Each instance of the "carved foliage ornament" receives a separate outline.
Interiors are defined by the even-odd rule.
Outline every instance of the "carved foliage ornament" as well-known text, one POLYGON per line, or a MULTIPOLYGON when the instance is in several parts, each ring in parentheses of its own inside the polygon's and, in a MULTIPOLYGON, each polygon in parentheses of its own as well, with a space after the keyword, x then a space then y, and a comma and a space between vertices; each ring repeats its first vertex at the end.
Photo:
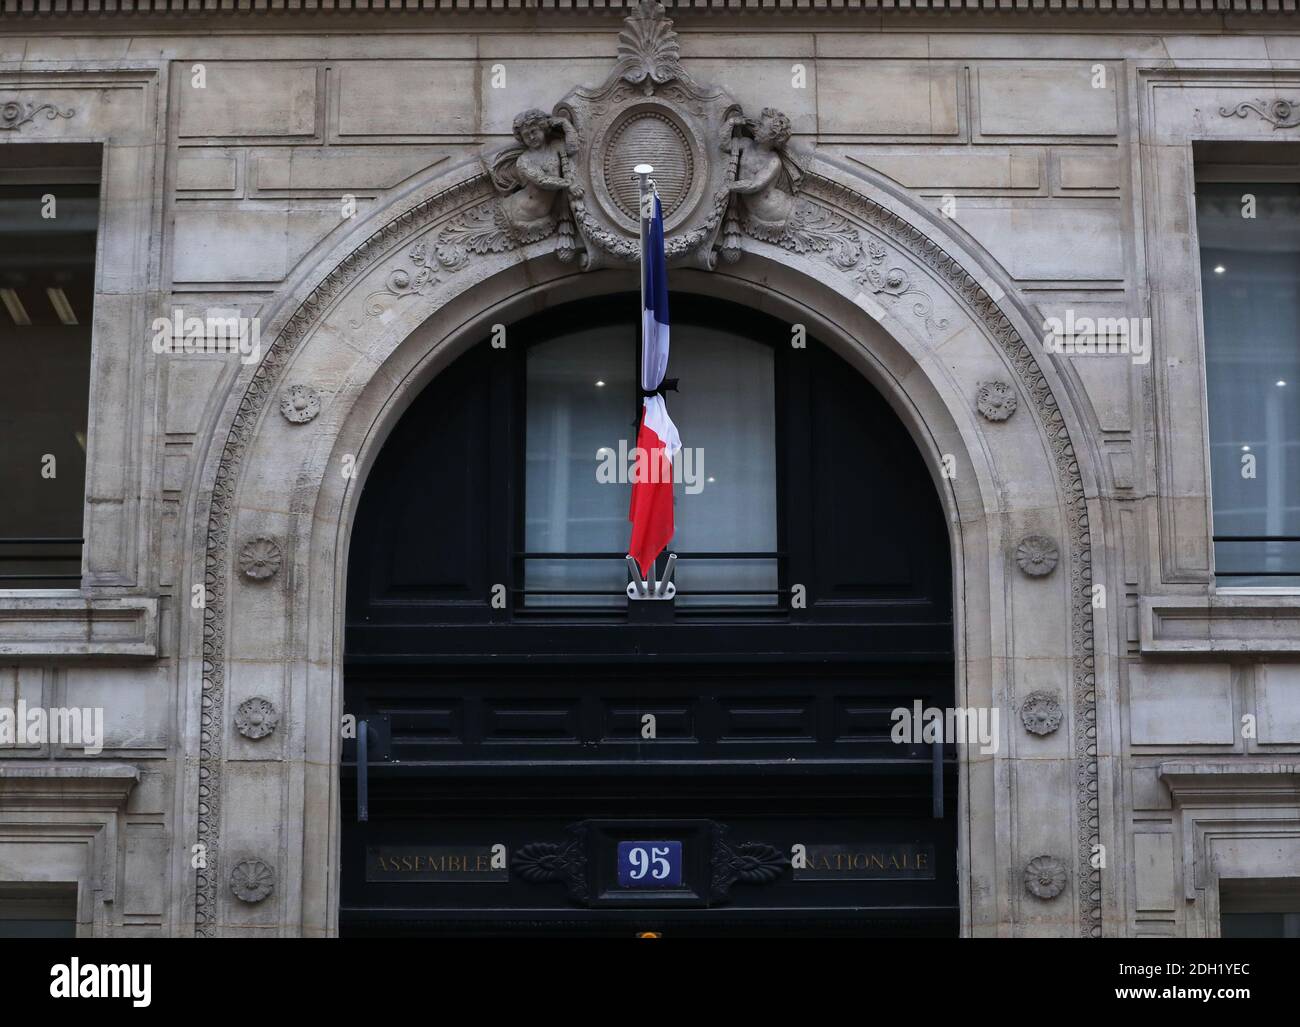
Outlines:
POLYGON ((977 410, 988 420, 994 422, 1002 422, 1010 418, 1017 408, 1018 400, 1015 389, 1010 384, 1000 381, 990 381, 980 385, 976 399, 977 410))
POLYGON ((36 104, 13 100, 0 103, 0 130, 13 131, 32 121, 39 115, 43 114, 48 121, 58 118, 71 118, 76 111, 72 108, 61 110, 53 103, 36 104))
POLYGON ((270 865, 259 859, 245 859, 235 864, 230 873, 230 887, 233 894, 242 901, 252 904, 261 902, 272 893, 274 886, 274 871, 270 865))
POLYGON ((1039 899, 1050 900, 1061 894, 1066 885, 1068 873, 1067 869, 1061 861, 1049 855, 1041 855, 1029 860, 1024 871, 1024 881, 1026 890, 1039 899))
POLYGON ((1027 696, 1021 707, 1021 719, 1026 730, 1037 735, 1044 736, 1055 732, 1061 724, 1063 712, 1058 700, 1053 694, 1042 691, 1036 691, 1027 696))
POLYGON ((1271 100, 1246 101, 1229 108, 1220 108, 1219 112, 1222 117, 1234 117, 1246 118, 1251 112, 1272 124, 1274 130, 1294 128, 1300 125, 1300 99, 1275 98, 1271 100))
POLYGON ((271 701, 261 697, 251 697, 242 702, 236 709, 234 721, 240 734, 251 739, 259 739, 271 734, 279 723, 279 713, 271 701))
MULTIPOLYGON (((409 262, 391 267, 383 287, 365 298, 365 317, 382 317, 390 301, 430 292, 441 281, 435 271, 459 272, 475 259, 555 238, 553 253, 563 262, 576 261, 582 269, 634 264, 639 258, 639 185, 633 169, 644 162, 654 165, 654 183, 665 217, 665 253, 669 262, 708 269, 740 259, 745 236, 798 255, 818 255, 839 270, 856 271, 863 264, 864 240, 850 219, 803 193, 806 158, 791 145, 792 123, 784 113, 769 106, 750 118, 725 90, 697 83, 682 69, 676 34, 660 3, 643 1, 625 21, 614 68, 600 87, 572 89, 550 112, 535 108, 520 112, 514 120, 515 143, 481 158, 495 195, 453 216, 407 254, 409 262)), ((931 297, 879 242, 872 241, 857 282, 875 292, 910 301, 910 310, 932 332, 947 328, 948 319, 936 317, 931 297)))
POLYGON ((568 840, 562 843, 531 843, 523 845, 514 852, 511 862, 512 871, 526 881, 533 883, 559 881, 565 884, 570 898, 576 901, 584 901, 588 895, 586 846, 587 842, 587 831, 585 823, 570 827, 568 840))
MULTIPOLYGON (((438 230, 433 248, 438 265, 454 273, 476 256, 502 252, 555 237, 555 253, 563 262, 577 258, 582 269, 633 263, 639 260, 637 163, 651 163, 665 218, 667 259, 708 269, 739 258, 744 234, 799 254, 819 253, 843 270, 859 264, 863 242, 848 219, 798 194, 803 176, 801 161, 790 146, 791 124, 787 115, 769 107, 751 119, 725 90, 696 83, 681 67, 678 39, 660 3, 644 0, 624 22, 615 65, 601 87, 576 87, 549 112, 532 108, 514 119, 515 144, 483 157, 496 197, 456 216, 438 230)), ((399 296, 413 291, 404 278, 395 289, 391 277, 387 292, 399 296)))
POLYGON ((908 271, 901 266, 890 266, 889 253, 886 247, 873 239, 868 244, 869 266, 856 278, 859 284, 871 289, 875 293, 882 293, 898 298, 912 297, 912 313, 921 320, 929 331, 945 329, 949 323, 948 319, 934 317, 934 304, 928 293, 914 284, 908 271))
POLYGON ((790 861, 781 851, 766 843, 750 842, 733 845, 727 840, 725 827, 715 824, 713 845, 711 886, 713 900, 718 901, 726 900, 732 886, 737 883, 756 885, 767 884, 777 880, 790 861))

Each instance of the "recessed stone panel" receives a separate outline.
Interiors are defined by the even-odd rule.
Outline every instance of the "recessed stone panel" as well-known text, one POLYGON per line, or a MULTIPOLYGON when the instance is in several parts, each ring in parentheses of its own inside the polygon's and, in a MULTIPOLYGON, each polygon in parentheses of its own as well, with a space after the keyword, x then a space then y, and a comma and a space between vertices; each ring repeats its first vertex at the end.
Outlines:
POLYGON ((202 157, 182 156, 177 160, 175 182, 177 191, 229 191, 235 189, 237 178, 237 163, 233 157, 202 157))
POLYGON ((823 61, 818 64, 818 109, 819 131, 824 134, 851 134, 869 136, 956 136, 959 131, 959 67, 950 63, 866 61, 823 61))
POLYGON ((1255 678, 1255 710, 1258 721, 1258 741, 1263 744, 1300 744, 1300 664, 1265 663, 1257 666, 1255 678))
POLYGON ((1111 136, 1117 132, 1116 69, 1105 66, 1104 87, 1094 88, 1095 68, 1093 63, 1043 61, 982 65, 975 70, 979 105, 979 131, 985 135, 1049 136, 1111 136))
POLYGON ((1130 717, 1131 740, 1134 745, 1232 745, 1236 738, 1231 695, 1231 667, 1226 664, 1197 664, 1179 665, 1133 664, 1129 671, 1130 717))
POLYGON ((1174 867, 1174 840, 1172 834, 1139 832, 1134 835, 1134 864, 1136 907, 1139 911, 1173 911, 1175 894, 1174 867))
MULTIPOLYGON (((360 61, 342 64, 336 72, 338 95, 337 133, 340 137, 463 135, 479 132, 476 73, 476 64, 465 61, 360 61)), ((535 103, 549 108, 551 102, 537 96, 535 103)))
POLYGON ((945 189, 982 190, 1039 189, 1041 180, 1039 151, 1023 152, 978 152, 968 148, 951 148, 904 152, 881 152, 865 147, 844 147, 839 151, 850 159, 882 173, 909 188, 941 190, 945 189))
POLYGON ((1028 206, 1020 205, 978 206, 969 201, 959 204, 956 221, 982 243, 1017 280, 1120 281, 1124 276, 1121 213, 1117 205, 1099 200, 1088 206, 1071 205, 1065 202, 1036 201, 1042 205, 1028 206))
POLYGON ((317 84, 318 73, 316 67, 266 62, 242 62, 206 61, 203 88, 196 87, 190 66, 182 66, 178 90, 179 111, 178 132, 181 137, 232 137, 311 136, 316 132, 317 84))

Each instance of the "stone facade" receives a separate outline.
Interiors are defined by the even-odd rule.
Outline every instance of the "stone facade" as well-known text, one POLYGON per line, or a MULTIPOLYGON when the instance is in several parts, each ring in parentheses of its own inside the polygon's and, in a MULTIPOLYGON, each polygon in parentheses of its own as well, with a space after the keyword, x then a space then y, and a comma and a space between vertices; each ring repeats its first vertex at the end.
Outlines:
POLYGON ((476 337, 546 304, 628 288, 628 214, 601 169, 634 156, 636 132, 678 133, 683 159, 679 222, 668 221, 683 288, 744 302, 810 326, 891 400, 932 465, 953 528, 959 705, 1008 709, 996 754, 964 753, 960 821, 962 925, 968 935, 1216 935, 1219 877, 1300 877, 1300 593, 1225 593, 1213 577, 1192 144, 1300 140, 1300 23, 1282 10, 1222 20, 1176 9, 881 15, 834 3, 781 12, 679 4, 672 46, 638 49, 637 32, 659 32, 654 9, 530 9, 483 3, 463 12, 395 11, 364 21, 334 10, 286 9, 271 21, 218 11, 177 20, 143 10, 0 19, 0 146, 90 141, 104 144, 82 589, 64 593, 0 592, 0 705, 103 707, 106 739, 98 755, 51 743, 9 748, 0 761, 0 881, 78 881, 80 930, 98 935, 330 935, 336 928, 343 576, 347 531, 366 469, 409 400, 476 337), (150 324, 178 308, 259 318, 262 344, 256 356, 153 353, 150 324), (1151 360, 1047 352, 1042 324, 1065 315, 1151 319, 1151 360), (727 152, 764 146, 787 176, 760 194, 729 196, 727 152), (553 155, 583 187, 547 186, 528 196, 516 164, 553 155), (550 119, 537 146, 514 143, 515 116, 534 107, 550 119))

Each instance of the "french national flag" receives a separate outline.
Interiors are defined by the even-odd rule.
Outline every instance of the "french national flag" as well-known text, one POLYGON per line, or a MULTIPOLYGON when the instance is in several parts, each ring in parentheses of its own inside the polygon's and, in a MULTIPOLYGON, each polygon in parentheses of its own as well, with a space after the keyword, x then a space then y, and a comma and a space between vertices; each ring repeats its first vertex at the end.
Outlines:
POLYGON ((674 535, 673 482, 672 461, 682 445, 676 427, 669 416, 663 394, 669 355, 669 313, 662 209, 657 193, 653 198, 653 216, 643 226, 643 286, 641 387, 643 403, 633 470, 630 518, 632 526, 629 551, 645 578, 656 557, 664 550, 674 535))

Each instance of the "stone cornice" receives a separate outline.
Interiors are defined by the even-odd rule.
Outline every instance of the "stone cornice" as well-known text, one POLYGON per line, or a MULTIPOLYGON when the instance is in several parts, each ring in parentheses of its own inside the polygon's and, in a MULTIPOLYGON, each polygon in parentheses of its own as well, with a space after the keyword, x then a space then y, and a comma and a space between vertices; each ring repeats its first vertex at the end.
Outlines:
MULTIPOLYGON (((205 14, 254 17, 269 14, 300 16, 325 13, 426 13, 430 11, 528 13, 552 11, 620 14, 636 6, 636 0, 0 0, 0 20, 42 16, 58 18, 164 15, 195 17, 205 14)), ((1300 11, 1300 0, 665 0, 665 7, 676 16, 693 12, 715 11, 733 14, 795 12, 832 18, 837 14, 877 13, 883 15, 912 12, 1014 14, 1148 14, 1221 16, 1285 14, 1300 11)))
POLYGON ((41 590, 10 590, 0 594, 0 657, 82 658, 91 657, 152 658, 158 656, 158 598, 145 596, 96 597, 41 590))
POLYGON ((117 810, 123 807, 130 792, 138 783, 140 775, 136 767, 126 764, 92 761, 57 763, 14 761, 0 764, 0 808, 8 810, 35 809, 117 810))

